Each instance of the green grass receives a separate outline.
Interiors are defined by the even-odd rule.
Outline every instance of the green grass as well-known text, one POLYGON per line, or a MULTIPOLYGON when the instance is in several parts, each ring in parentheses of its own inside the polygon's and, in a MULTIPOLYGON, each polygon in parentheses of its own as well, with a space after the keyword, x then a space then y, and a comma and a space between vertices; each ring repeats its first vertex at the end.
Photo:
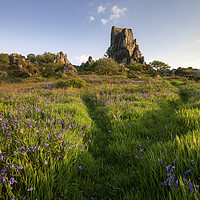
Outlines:
POLYGON ((0 133, 1 137, 0 150, 1 159, 0 166, 1 173, 0 194, 0 199, 49 199, 79 199, 83 200, 87 199, 118 199, 146 199, 178 199, 200 199, 199 188, 200 177, 199 170, 200 156, 199 152, 200 144, 200 85, 189 82, 185 85, 174 85, 165 79, 136 82, 129 82, 123 77, 118 80, 114 77, 95 77, 98 81, 97 86, 92 78, 82 78, 91 84, 87 87, 79 89, 72 88, 62 89, 44 89, 39 85, 34 85, 27 90, 22 88, 18 93, 14 88, 12 91, 0 94, 0 133))

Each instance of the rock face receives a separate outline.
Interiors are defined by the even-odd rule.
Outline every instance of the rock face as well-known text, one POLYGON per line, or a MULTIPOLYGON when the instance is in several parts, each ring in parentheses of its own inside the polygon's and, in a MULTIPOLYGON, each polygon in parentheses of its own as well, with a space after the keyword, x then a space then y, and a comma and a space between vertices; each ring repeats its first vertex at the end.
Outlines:
POLYGON ((68 73, 75 74, 77 73, 77 69, 72 65, 67 65, 69 66, 64 66, 63 71, 64 74, 70 74, 68 73))
POLYGON ((62 52, 57 53, 56 57, 54 61, 54 63, 60 63, 66 65, 70 65, 70 63, 67 57, 67 54, 65 54, 61 51, 62 52))
POLYGON ((88 67, 89 65, 95 62, 92 57, 93 56, 89 56, 88 59, 88 61, 84 63, 81 64, 81 67, 84 68, 88 67))
POLYGON ((37 60, 36 62, 36 58, 35 54, 31 54, 33 53, 27 55, 27 59, 26 60, 28 64, 38 64, 37 60))
POLYGON ((25 57, 19 54, 14 53, 9 56, 10 58, 11 63, 16 64, 20 64, 18 65, 24 64, 26 60, 25 61, 25 57))
POLYGON ((109 56, 119 63, 127 64, 134 63, 140 63, 145 64, 145 62, 144 58, 141 53, 139 49, 139 45, 137 45, 136 39, 133 38, 133 36, 132 29, 121 28, 117 28, 113 26, 111 32, 111 44, 109 48, 109 56))

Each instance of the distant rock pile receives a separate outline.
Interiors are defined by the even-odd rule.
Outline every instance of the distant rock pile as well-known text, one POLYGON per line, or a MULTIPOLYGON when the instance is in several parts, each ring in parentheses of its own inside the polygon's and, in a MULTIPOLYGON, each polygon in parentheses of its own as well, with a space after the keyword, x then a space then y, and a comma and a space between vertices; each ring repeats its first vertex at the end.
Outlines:
POLYGON ((108 50, 108 56, 112 58, 119 63, 127 64, 134 63, 138 63, 145 64, 145 60, 141 53, 139 49, 139 45, 137 45, 136 39, 133 38, 133 36, 132 29, 121 28, 117 28, 114 26, 113 25, 111 32, 111 44, 108 50))
POLYGON ((95 62, 92 57, 93 56, 89 56, 88 58, 88 62, 87 60, 86 62, 81 64, 81 67, 84 68, 88 67, 89 65, 95 62))
POLYGON ((56 57, 54 61, 54 63, 58 63, 66 65, 71 65, 71 64, 68 59, 67 56, 67 54, 65 54, 61 51, 62 52, 57 53, 56 57))

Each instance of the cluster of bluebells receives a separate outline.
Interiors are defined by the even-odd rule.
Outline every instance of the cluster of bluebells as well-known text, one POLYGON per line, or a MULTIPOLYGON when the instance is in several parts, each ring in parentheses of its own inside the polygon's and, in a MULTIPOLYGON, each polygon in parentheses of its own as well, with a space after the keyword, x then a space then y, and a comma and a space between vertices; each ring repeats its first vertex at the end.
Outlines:
MULTIPOLYGON (((73 110, 76 109, 82 109, 81 106, 84 106, 80 100, 77 100, 78 96, 74 96, 73 98, 69 97, 68 103, 63 106, 64 107, 56 105, 62 101, 66 102, 66 96, 58 94, 58 98, 56 97, 52 99, 42 96, 35 99, 35 103, 31 103, 30 99, 33 98, 34 94, 29 94, 18 97, 21 98, 20 103, 13 101, 13 104, 9 104, 8 109, 3 112, 0 112, 0 130, 2 137, 2 145, 0 157, 1 164, 0 167, 0 184, 7 185, 5 184, 10 184, 10 189, 15 193, 14 189, 18 187, 17 186, 23 184, 22 180, 19 176, 23 175, 22 170, 27 170, 27 166, 31 165, 34 170, 45 167, 47 171, 49 167, 52 159, 54 163, 63 161, 61 159, 69 152, 78 152, 81 154, 91 140, 85 141, 83 144, 83 137, 91 130, 90 121, 81 123, 76 120, 76 115, 80 113, 73 110), (24 159, 28 165, 24 166, 18 163, 24 163, 24 159), (17 187, 12 187, 14 184, 17 187)), ((34 186, 27 188, 27 192, 32 191, 34 186)), ((85 115, 89 117, 86 110, 85 115)), ((78 169, 82 170, 81 165, 78 169)))

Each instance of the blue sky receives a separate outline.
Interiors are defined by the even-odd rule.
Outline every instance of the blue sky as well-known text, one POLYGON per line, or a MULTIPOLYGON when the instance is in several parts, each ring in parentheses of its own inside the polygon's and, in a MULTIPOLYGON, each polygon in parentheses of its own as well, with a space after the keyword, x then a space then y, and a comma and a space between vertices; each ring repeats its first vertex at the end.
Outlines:
POLYGON ((25 56, 30 53, 39 54, 46 52, 56 53, 62 51, 67 54, 69 59, 72 64, 79 64, 87 59, 89 55, 97 59, 102 57, 110 44, 110 34, 112 26, 124 28, 131 28, 136 39, 145 58, 147 63, 154 60, 159 60, 165 62, 174 68, 191 66, 196 68, 200 68, 200 28, 199 24, 200 18, 200 0, 108 0, 12 0, 0 0, 0 53, 19 53, 25 56))

